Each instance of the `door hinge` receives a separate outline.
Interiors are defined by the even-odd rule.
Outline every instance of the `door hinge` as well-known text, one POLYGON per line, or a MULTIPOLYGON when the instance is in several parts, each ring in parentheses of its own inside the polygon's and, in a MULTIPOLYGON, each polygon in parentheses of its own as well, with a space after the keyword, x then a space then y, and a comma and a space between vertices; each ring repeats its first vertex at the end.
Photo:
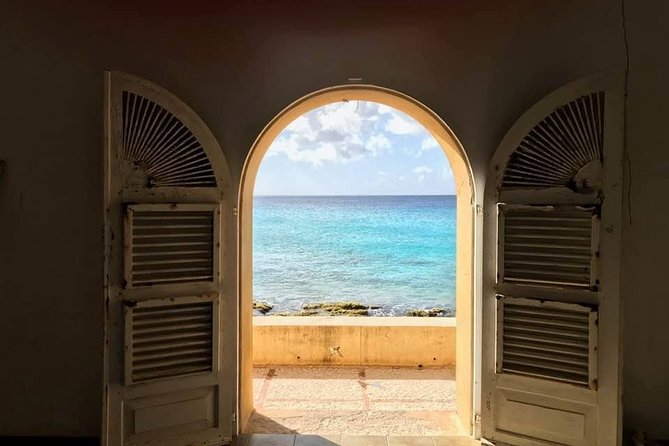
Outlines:
POLYGON ((238 215, 238 209, 237 207, 233 207, 233 215, 236 216, 238 215))
POLYGON ((236 413, 232 413, 232 422, 235 423, 236 421, 236 413))

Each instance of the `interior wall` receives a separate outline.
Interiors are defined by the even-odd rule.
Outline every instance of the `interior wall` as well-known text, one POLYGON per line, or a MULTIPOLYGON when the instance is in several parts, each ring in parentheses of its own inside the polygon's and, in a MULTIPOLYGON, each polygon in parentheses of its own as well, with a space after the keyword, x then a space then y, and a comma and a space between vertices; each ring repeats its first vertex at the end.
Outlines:
POLYGON ((626 205, 624 209, 626 225, 623 235, 623 311, 624 333, 623 396, 625 427, 629 430, 647 431, 651 437, 669 439, 669 411, 665 408, 669 391, 669 332, 666 328, 669 315, 669 300, 665 281, 669 264, 669 209, 666 204, 669 191, 669 135, 666 130, 669 119, 669 58, 660 55, 661 49, 669 39, 669 31, 666 20, 669 16, 669 2, 627 1, 626 14, 629 40, 629 92, 627 112, 627 135, 629 162, 626 169, 626 205))
MULTIPOLYGON (((504 133, 531 104, 566 82, 595 72, 622 70, 625 64, 620 2, 605 0, 498 1, 456 2, 384 2, 382 6, 293 1, 227 2, 111 2, 11 0, 0 3, 0 108, 0 158, 8 162, 0 183, 0 300, 3 315, 0 327, 0 350, 5 358, 0 373, 3 402, 0 406, 0 435, 99 436, 102 364, 102 93, 104 68, 130 72, 165 87, 188 103, 206 122, 226 152, 234 184, 238 184, 245 156, 263 127, 290 102, 320 88, 341 84, 354 77, 408 94, 430 107, 451 127, 468 152, 477 183, 482 189, 487 163, 504 133)), ((669 63, 661 54, 669 36, 664 19, 669 16, 666 2, 646 0, 627 4, 630 52, 630 85, 628 131, 632 216, 624 234, 625 421, 628 428, 642 428, 657 436, 669 437, 662 397, 668 394, 669 358, 663 354, 669 335, 663 328, 669 304, 658 280, 666 266, 668 212, 661 207, 669 182, 669 159, 665 151, 669 63)))

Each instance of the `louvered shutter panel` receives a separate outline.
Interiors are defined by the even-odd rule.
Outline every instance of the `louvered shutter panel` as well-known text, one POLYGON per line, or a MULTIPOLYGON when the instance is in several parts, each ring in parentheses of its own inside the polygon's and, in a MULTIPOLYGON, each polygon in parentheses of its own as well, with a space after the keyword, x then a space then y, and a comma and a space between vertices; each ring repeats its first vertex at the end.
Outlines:
POLYGON ((578 173, 593 162, 601 162, 603 155, 605 96, 604 92, 596 92, 577 99, 557 108, 527 133, 511 156, 506 168, 501 185, 503 189, 535 189, 558 187, 566 187, 573 190, 580 190, 598 186, 598 184, 583 184, 578 181, 578 173))
POLYGON ((130 302, 125 308, 126 342, 125 371, 127 384, 213 371, 216 363, 215 352, 217 325, 216 296, 205 298, 154 299, 140 302, 130 302))
POLYGON ((597 258, 599 222, 596 207, 587 208, 575 206, 525 206, 499 205, 499 245, 498 249, 499 277, 500 282, 526 285, 563 287, 579 289, 596 289, 598 283, 596 262, 597 258))
POLYGON ((127 205, 126 216, 126 244, 125 279, 126 287, 130 288, 202 282, 214 283, 216 278, 217 260, 218 209, 216 205, 184 204, 172 205, 154 204, 127 205))
POLYGON ((124 91, 122 95, 122 155, 136 170, 132 185, 136 187, 186 187, 191 188, 216 187, 216 179, 210 161, 199 140, 182 121, 157 103, 137 93, 124 91))
POLYGON ((579 305, 542 301, 530 299, 519 299, 500 296, 498 300, 498 337, 500 344, 497 365, 499 371, 595 388, 597 379, 596 373, 597 313, 592 308, 579 305))

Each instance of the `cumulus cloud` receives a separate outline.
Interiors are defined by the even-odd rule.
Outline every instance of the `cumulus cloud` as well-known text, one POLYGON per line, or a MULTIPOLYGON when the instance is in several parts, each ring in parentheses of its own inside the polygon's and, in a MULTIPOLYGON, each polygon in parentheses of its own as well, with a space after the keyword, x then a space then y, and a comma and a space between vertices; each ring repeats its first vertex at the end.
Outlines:
POLYGON ((385 130, 396 135, 416 135, 425 132, 425 128, 421 126, 418 122, 400 112, 395 112, 385 126, 385 130))
POLYGON ((342 163, 366 157, 373 157, 391 148, 391 141, 384 135, 381 116, 397 113, 391 108, 375 103, 356 101, 352 102, 330 104, 312 111, 296 119, 280 134, 270 148, 268 155, 282 153, 293 161, 302 161, 316 165, 332 162, 342 163))

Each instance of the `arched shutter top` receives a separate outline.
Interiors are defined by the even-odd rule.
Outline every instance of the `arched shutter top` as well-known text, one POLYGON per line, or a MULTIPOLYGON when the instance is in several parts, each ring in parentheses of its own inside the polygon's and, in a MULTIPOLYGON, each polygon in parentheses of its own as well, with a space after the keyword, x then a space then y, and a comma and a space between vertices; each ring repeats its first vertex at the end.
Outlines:
POLYGON ((567 188, 575 192, 590 193, 601 188, 601 167, 602 163, 605 96, 604 91, 599 91, 585 95, 557 108, 532 128, 523 138, 511 155, 503 175, 501 186, 501 190, 525 189, 567 188))
POLYGON ((122 156, 129 163, 135 183, 144 187, 154 188, 158 187, 186 187, 191 188, 204 187, 217 188, 216 177, 211 162, 200 141, 184 122, 157 103, 139 94, 124 90, 122 94, 122 156))

